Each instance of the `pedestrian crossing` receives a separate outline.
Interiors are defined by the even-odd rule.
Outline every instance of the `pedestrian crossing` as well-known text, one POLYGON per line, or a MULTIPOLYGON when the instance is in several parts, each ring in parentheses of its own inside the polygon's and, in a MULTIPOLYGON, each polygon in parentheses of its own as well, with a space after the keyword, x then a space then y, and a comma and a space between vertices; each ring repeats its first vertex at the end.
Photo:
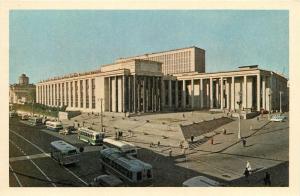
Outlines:
POLYGON ((13 157, 9 158, 9 162, 14 162, 19 161, 36 159, 41 158, 50 157, 50 154, 48 153, 39 153, 41 154, 30 155, 15 157, 13 157))

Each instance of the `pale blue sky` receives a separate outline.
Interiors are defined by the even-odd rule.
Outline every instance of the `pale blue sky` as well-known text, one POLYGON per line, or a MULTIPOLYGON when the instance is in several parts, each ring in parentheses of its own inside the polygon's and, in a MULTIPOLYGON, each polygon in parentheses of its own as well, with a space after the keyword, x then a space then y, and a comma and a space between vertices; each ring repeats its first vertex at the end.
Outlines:
POLYGON ((146 10, 134 11, 130 10, 64 11, 56 11, 16 10, 10 12, 10 67, 9 71, 10 83, 15 83, 21 73, 26 73, 30 78, 30 82, 36 83, 40 80, 69 73, 93 70, 104 64, 112 63, 118 58, 184 47, 195 46, 206 49, 206 72, 215 72, 227 70, 233 70, 242 65, 250 65, 257 64, 264 69, 282 72, 288 77, 289 54, 288 45, 289 36, 288 25, 288 11, 283 10, 275 11, 239 11, 229 10, 225 11, 209 10, 205 11, 201 10, 186 11, 176 10, 146 10))

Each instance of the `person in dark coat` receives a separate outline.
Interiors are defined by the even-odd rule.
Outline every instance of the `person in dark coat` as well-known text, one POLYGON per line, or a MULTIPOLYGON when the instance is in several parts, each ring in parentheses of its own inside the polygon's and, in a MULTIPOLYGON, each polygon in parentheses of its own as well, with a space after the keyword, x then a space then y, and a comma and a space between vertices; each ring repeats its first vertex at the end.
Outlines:
POLYGON ((264 180, 265 185, 267 186, 271 186, 271 181, 270 174, 267 172, 266 172, 264 180))
POLYGON ((192 144, 194 140, 194 136, 192 134, 191 139, 192 144))
POLYGON ((247 167, 246 166, 244 173, 247 183, 249 183, 248 176, 249 178, 250 173, 247 167))

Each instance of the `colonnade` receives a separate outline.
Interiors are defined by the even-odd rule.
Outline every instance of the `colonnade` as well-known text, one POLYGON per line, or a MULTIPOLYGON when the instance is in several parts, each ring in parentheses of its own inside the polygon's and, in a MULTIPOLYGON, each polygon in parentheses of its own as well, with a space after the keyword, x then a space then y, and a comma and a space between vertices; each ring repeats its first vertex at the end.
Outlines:
POLYGON ((95 109, 95 78, 87 78, 85 79, 81 79, 71 80, 52 82, 42 84, 38 84, 36 88, 36 102, 42 104, 55 107, 60 107, 65 106, 76 109, 95 109))

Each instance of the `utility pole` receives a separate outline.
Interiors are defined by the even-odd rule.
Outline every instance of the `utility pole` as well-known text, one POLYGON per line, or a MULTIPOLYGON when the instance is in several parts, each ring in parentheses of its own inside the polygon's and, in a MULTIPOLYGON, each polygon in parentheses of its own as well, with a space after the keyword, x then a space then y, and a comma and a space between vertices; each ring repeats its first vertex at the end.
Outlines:
POLYGON ((241 138, 241 106, 242 102, 241 98, 242 96, 242 92, 239 92, 240 98, 239 102, 238 100, 237 103, 239 106, 239 112, 238 117, 239 121, 238 128, 238 140, 242 139, 241 138))
POLYGON ((270 121, 271 117, 270 115, 271 111, 271 98, 272 90, 270 89, 269 93, 268 97, 269 95, 269 107, 268 118, 270 121))

